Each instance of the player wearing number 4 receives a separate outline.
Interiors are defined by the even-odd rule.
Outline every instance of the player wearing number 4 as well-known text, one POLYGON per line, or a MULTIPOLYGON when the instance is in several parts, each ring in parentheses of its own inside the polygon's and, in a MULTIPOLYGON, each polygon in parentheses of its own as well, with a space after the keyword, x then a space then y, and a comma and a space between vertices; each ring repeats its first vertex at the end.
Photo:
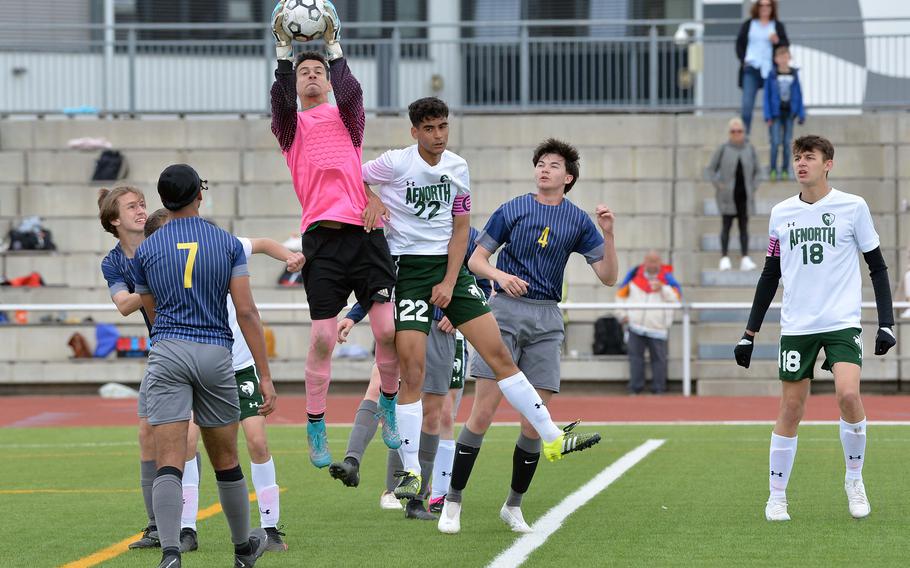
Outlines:
POLYGON ((272 18, 278 62, 271 93, 272 115, 271 129, 278 141, 291 173, 294 188, 302 207, 302 251, 306 259, 302 274, 312 321, 305 373, 308 423, 307 430, 311 462, 318 468, 328 467, 332 461, 328 448, 325 425, 326 396, 330 380, 332 355, 337 335, 337 317, 353 291, 358 302, 368 313, 376 344, 376 361, 381 381, 379 409, 384 443, 393 450, 401 444, 397 430, 395 407, 399 376, 399 365, 394 343, 394 315, 390 301, 395 282, 395 271, 383 231, 372 224, 365 229, 364 216, 375 217, 375 210, 382 206, 378 199, 369 200, 364 188, 361 167, 365 118, 361 86, 348 67, 339 42, 340 22, 331 1, 324 1, 325 39, 328 59, 315 52, 301 53, 292 64, 291 40, 281 23, 283 0, 276 5, 272 18), (334 91, 337 106, 328 104, 328 93, 334 91), (298 97, 303 110, 297 111, 298 97))
POLYGON ((869 209, 862 197, 838 191, 828 184, 827 175, 833 169, 834 148, 828 140, 819 136, 810 135, 798 138, 792 144, 794 167, 801 192, 773 207, 769 224, 770 242, 764 268, 758 283, 746 332, 734 350, 737 364, 746 368, 750 365, 754 339, 782 278, 785 291, 781 315, 779 376, 783 384, 780 411, 771 437, 769 496, 765 511, 766 520, 773 521, 790 521, 786 492, 797 448, 797 430, 803 414, 817 357, 823 348, 826 354, 823 369, 832 371, 841 414, 840 433, 846 467, 845 486, 850 514, 857 519, 868 516, 871 510, 863 483, 862 470, 866 454, 866 419, 860 395, 860 378, 863 355, 861 321, 861 277, 857 253, 861 252, 870 272, 878 313, 878 328, 875 343, 875 355, 884 355, 896 342, 892 327, 894 323, 889 278, 869 209))
MULTIPOLYGON (((573 146, 558 140, 548 138, 535 149, 532 160, 537 189, 537 194, 525 194, 502 205, 494 212, 477 241, 478 246, 469 261, 469 268, 479 276, 494 281, 497 294, 490 303, 501 330, 502 337, 519 369, 528 373, 539 404, 544 405, 560 390, 560 354, 564 336, 564 322, 557 303, 561 298, 565 268, 570 254, 576 252, 584 256, 602 284, 612 286, 617 281, 618 267, 613 235, 614 215, 605 205, 598 205, 595 212, 600 233, 588 214, 565 198, 579 178, 579 154, 573 146), (501 247, 496 267, 490 264, 489 257, 501 247)), ((459 532, 462 495, 483 440, 502 397, 492 380, 496 375, 488 358, 473 362, 471 373, 476 379, 476 394, 471 414, 458 439, 450 488, 439 522, 439 530, 445 533, 459 532)), ((537 468, 542 446, 546 457, 551 458, 552 450, 544 434, 523 417, 520 432, 513 454, 513 468, 510 493, 500 512, 500 517, 514 532, 531 532, 519 506, 537 468)), ((576 439, 567 433, 566 443, 580 443, 579 447, 563 447, 562 452, 586 448, 600 439, 576 439)))

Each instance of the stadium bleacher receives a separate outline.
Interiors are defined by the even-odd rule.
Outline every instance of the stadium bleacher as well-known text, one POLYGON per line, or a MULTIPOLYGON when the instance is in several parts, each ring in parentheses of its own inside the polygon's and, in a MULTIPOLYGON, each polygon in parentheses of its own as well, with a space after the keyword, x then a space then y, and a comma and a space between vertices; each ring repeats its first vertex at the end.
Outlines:
MULTIPOLYGON (((2 254, 0 264, 7 278, 40 271, 48 286, 35 289, 1 289, 0 303, 104 303, 110 301, 98 267, 102 257, 116 242, 97 222, 96 189, 89 181, 98 153, 67 149, 69 139, 88 136, 106 138, 127 157, 130 173, 125 181, 145 190, 150 212, 160 206, 154 186, 160 172, 169 163, 188 162, 210 181, 202 213, 238 235, 271 237, 283 241, 298 230, 299 208, 290 186, 288 171, 265 119, 216 118, 156 118, 127 120, 62 119, 0 120, 0 230, 5 231, 23 216, 40 215, 54 236, 58 252, 2 254)), ((717 272, 719 220, 711 186, 700 178, 711 152, 724 139, 727 115, 579 115, 463 116, 453 118, 450 148, 464 156, 471 166, 475 226, 481 227, 499 203, 531 189, 531 149, 546 136, 562 137, 577 145, 582 155, 581 180, 568 198, 587 210, 604 201, 617 212, 617 243, 622 274, 653 247, 671 259, 688 301, 751 301, 757 273, 717 272)), ((832 185, 862 195, 870 205, 894 283, 906 268, 910 231, 900 229, 907 219, 905 200, 910 199, 910 115, 902 112, 849 116, 813 116, 797 132, 820 133, 830 138, 837 147, 832 185)), ((92 324, 38 323, 42 313, 34 312, 28 325, 0 325, 0 382, 14 384, 94 385, 109 381, 138 383, 142 369, 139 361, 113 360, 70 363, 66 340, 76 330, 92 340, 92 324)), ((742 328, 745 314, 708 311, 694 314, 693 341, 695 392, 702 394, 776 394, 776 339, 778 327, 770 318, 763 329, 753 366, 748 372, 732 365, 731 349, 742 328)), ((629 375, 625 357, 590 357, 594 321, 603 311, 588 310, 569 313, 563 379, 619 391, 629 375)), ((304 312, 266 312, 263 319, 275 330, 279 359, 272 371, 277 381, 302 383, 308 319, 304 312)), ((364 159, 411 143, 406 118, 368 117, 364 159)), ((281 268, 274 260, 255 258, 251 266, 257 302, 306 302, 302 289, 281 289, 275 283, 281 268)), ((769 207, 794 191, 793 184, 764 182, 757 193, 758 211, 750 222, 754 260, 763 255, 769 207)), ((581 258, 573 258, 568 269, 568 300, 574 302, 612 302, 614 289, 601 287, 581 258)), ((888 388, 896 382, 910 343, 898 329, 899 354, 866 362, 863 378, 888 388)), ((144 333, 138 314, 125 320, 113 310, 67 315, 115 323, 126 334, 144 333)), ((681 326, 673 326, 670 342, 670 389, 679 390, 682 354, 681 326)), ((339 367, 337 378, 356 381, 368 378, 369 363, 348 361, 339 367)), ((762 162, 767 162, 767 133, 757 127, 753 139, 762 162)), ((353 330, 352 341, 368 347, 371 338, 367 325, 353 330)), ((872 300, 871 285, 864 278, 864 300, 872 300)), ((871 352, 871 337, 866 333, 866 352, 871 352)))

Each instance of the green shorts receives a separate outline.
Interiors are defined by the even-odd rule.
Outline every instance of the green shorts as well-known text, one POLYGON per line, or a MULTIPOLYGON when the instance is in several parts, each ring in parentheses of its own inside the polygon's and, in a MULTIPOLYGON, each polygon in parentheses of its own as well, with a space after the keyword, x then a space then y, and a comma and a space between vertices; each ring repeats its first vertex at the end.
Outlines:
POLYGON ((250 417, 257 416, 259 408, 264 402, 260 389, 260 381, 254 364, 241 370, 235 371, 235 378, 237 385, 240 407, 240 421, 250 417))
POLYGON ((831 371, 835 363, 846 362, 862 366, 863 351, 861 329, 857 328, 847 328, 841 330, 805 335, 781 335, 778 361, 779 365, 779 379, 786 381, 795 381, 814 378, 814 366, 821 349, 825 349, 825 360, 821 369, 831 371))
MULTIPOLYGON (((396 331, 415 330, 428 334, 433 323, 433 306, 430 302, 433 287, 441 282, 445 276, 448 260, 447 255, 403 255, 395 258, 398 275, 395 291, 395 319, 396 331)), ((490 312, 484 293, 479 287, 474 277, 462 266, 452 293, 452 298, 448 306, 442 310, 453 326, 457 327, 475 318, 490 312)))

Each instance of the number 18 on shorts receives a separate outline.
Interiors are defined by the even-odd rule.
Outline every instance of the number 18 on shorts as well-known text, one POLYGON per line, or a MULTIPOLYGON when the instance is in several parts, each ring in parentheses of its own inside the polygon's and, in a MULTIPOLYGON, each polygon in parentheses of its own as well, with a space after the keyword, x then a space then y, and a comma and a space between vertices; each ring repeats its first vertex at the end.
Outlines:
POLYGON ((844 362, 862 366, 863 352, 861 330, 856 327, 827 332, 803 335, 785 335, 780 337, 780 348, 778 357, 779 379, 786 381, 797 381, 808 378, 813 380, 815 361, 823 348, 825 352, 825 360, 821 368, 830 371, 835 363, 844 362))

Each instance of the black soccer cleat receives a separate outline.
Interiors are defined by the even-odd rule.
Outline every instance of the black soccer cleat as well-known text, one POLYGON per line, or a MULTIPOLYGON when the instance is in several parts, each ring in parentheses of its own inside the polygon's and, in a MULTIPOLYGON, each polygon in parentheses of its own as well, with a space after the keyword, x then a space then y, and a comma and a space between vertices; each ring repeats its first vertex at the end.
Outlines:
POLYGON ((128 545, 129 550, 130 549, 160 548, 160 543, 157 527, 154 525, 148 525, 143 531, 141 538, 128 545))
POLYGON ((284 532, 281 532, 277 527, 265 527, 265 531, 268 537, 268 542, 266 548, 266 552, 282 552, 287 551, 288 547, 282 537, 286 536, 284 532))
POLYGON ((432 514, 425 509, 424 508, 423 501, 419 499, 409 499, 405 508, 405 517, 409 519, 413 519, 431 521, 437 520, 437 516, 432 514))
POLYGON ((234 568, 252 568, 265 551, 268 544, 268 537, 266 531, 261 528, 255 528, 250 531, 249 545, 251 549, 250 553, 245 555, 235 554, 234 568))
POLYGON ((161 561, 158 566, 158 568, 181 568, 182 564, 181 562, 181 558, 179 554, 167 554, 162 557, 161 561))
POLYGON ((329 472, 332 478, 340 480, 346 487, 357 487, 360 481, 359 468, 357 461, 352 458, 345 458, 344 461, 332 463, 329 467, 329 472))
POLYGON ((197 533, 194 529, 187 527, 181 528, 179 540, 180 544, 179 548, 181 553, 184 553, 194 551, 198 549, 198 544, 197 533))

